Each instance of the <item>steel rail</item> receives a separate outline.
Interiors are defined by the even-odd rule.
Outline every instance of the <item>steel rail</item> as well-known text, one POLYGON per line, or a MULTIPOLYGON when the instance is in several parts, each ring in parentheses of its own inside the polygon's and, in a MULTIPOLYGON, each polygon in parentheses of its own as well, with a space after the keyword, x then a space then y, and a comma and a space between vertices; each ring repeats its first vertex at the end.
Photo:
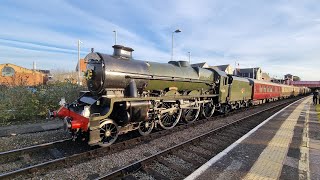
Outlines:
POLYGON ((41 144, 25 147, 17 149, 10 150, 8 151, 4 151, 0 152, 0 157, 3 156, 7 156, 12 154, 23 153, 39 149, 48 148, 57 144, 58 144, 68 141, 72 140, 72 138, 67 138, 69 139, 56 140, 58 141, 49 142, 41 144))

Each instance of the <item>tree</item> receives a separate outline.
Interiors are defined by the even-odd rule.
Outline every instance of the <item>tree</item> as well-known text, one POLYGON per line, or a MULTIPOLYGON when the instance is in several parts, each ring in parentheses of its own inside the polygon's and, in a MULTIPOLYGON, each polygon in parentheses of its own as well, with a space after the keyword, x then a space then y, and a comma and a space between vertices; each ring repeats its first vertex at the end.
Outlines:
POLYGON ((76 83, 77 81, 77 72, 73 71, 69 71, 61 69, 55 69, 51 70, 52 77, 52 81, 57 82, 67 82, 76 83))
POLYGON ((293 81, 300 81, 301 80, 300 77, 296 76, 293 76, 293 81))

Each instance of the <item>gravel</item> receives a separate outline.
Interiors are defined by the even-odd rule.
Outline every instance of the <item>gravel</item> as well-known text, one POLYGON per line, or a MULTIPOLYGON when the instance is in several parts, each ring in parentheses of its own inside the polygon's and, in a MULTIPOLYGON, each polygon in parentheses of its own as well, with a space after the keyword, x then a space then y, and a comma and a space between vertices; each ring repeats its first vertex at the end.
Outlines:
POLYGON ((138 179, 143 180, 156 180, 154 178, 146 174, 139 171, 139 172, 133 174, 131 175, 138 179))
POLYGON ((6 151, 14 149, 17 149, 34 145, 55 141, 63 139, 70 138, 69 134, 64 131, 65 130, 60 129, 60 130, 47 131, 34 133, 26 134, 19 134, 15 136, 3 137, 0 138, 0 142, 1 146, 0 147, 0 151, 6 151))
POLYGON ((175 164, 183 168, 184 169, 190 170, 194 170, 195 167, 191 164, 181 159, 176 156, 172 155, 168 155, 168 156, 163 157, 164 159, 173 164, 175 164))
POLYGON ((188 158, 192 159, 200 163, 205 163, 207 160, 206 159, 195 154, 184 150, 180 150, 177 152, 184 156, 188 158))
MULTIPOLYGON (((138 145, 130 149, 127 149, 114 154, 107 155, 103 157, 101 157, 79 164, 73 165, 72 167, 50 171, 46 174, 41 176, 38 172, 33 179, 71 179, 87 179, 89 174, 98 174, 102 175, 110 172, 124 166, 129 164, 134 161, 140 159, 145 158, 144 154, 154 154, 164 149, 172 146, 172 144, 177 144, 185 141, 209 131, 217 127, 222 124, 231 122, 232 121, 244 117, 248 115, 262 110, 271 107, 276 105, 274 104, 284 103, 280 102, 266 104, 262 107, 257 107, 253 109, 248 110, 226 117, 218 119, 214 121, 209 121, 205 123, 179 131, 173 133, 169 135, 163 136, 157 139, 151 141, 145 144, 138 145)), ((195 147, 191 147, 196 151, 209 154, 211 153, 199 147, 195 147)), ((180 175, 174 175, 170 174, 170 178, 177 179, 181 179, 180 175)), ((156 163, 155 168, 164 169, 163 165, 156 163)))
POLYGON ((201 154, 210 155, 213 153, 209 151, 205 149, 204 149, 201 147, 193 146, 189 146, 189 149, 193 151, 201 153, 201 154))
POLYGON ((159 163, 154 163, 149 166, 149 167, 153 169, 153 170, 158 172, 170 179, 176 180, 177 179, 182 179, 184 176, 178 172, 168 168, 168 167, 165 166, 159 163))
POLYGON ((214 145, 209 143, 210 142, 201 142, 200 145, 206 149, 209 150, 213 151, 214 150, 215 150, 214 146, 215 147, 214 145))

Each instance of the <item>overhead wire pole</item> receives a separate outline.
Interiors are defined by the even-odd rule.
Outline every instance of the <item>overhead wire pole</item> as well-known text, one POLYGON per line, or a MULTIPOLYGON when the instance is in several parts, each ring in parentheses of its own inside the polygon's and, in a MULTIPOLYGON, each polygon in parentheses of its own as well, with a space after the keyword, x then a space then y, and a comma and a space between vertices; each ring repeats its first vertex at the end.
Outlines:
POLYGON ((235 68, 234 75, 237 76, 237 62, 235 60, 235 68))
POLYGON ((191 64, 191 54, 192 53, 188 52, 189 64, 191 64))

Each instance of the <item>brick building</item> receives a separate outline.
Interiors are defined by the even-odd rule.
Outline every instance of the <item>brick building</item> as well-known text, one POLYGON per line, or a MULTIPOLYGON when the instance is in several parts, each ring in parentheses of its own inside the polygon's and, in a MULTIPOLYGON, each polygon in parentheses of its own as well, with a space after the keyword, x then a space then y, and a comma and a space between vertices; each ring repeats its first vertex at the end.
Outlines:
POLYGON ((234 71, 231 65, 227 64, 225 65, 220 65, 214 66, 210 66, 210 68, 215 68, 226 73, 227 74, 231 74, 232 75, 234 71))
POLYGON ((271 82, 271 78, 268 73, 262 72, 262 78, 261 79, 265 81, 271 82))
POLYGON ((236 69, 234 74, 240 77, 244 77, 257 79, 258 80, 262 80, 262 71, 260 67, 255 67, 257 68, 248 68, 240 69, 236 69))
POLYGON ((33 86, 46 83, 48 79, 48 75, 42 72, 35 70, 28 69, 23 67, 8 63, 4 64, 0 64, 0 85, 6 85, 13 86, 20 85, 29 86, 33 86))
MULTIPOLYGON (((85 72, 86 70, 87 63, 84 59, 80 59, 80 72, 85 72)), ((79 64, 78 62, 75 70, 78 72, 79 64)))

